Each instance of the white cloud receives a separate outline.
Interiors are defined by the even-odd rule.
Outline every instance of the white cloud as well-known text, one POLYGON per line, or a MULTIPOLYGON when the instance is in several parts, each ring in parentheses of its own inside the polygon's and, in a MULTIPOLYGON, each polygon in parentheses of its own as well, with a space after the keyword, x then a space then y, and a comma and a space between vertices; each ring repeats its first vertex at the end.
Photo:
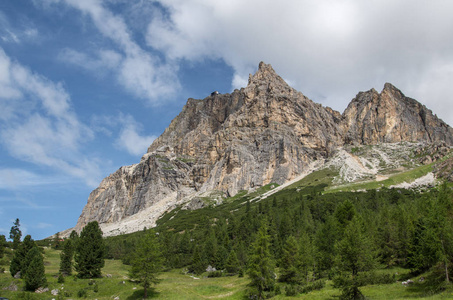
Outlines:
POLYGON ((166 9, 165 13, 153 15, 148 28, 147 41, 148 45, 164 53, 169 61, 183 59, 194 61, 206 59, 222 59, 235 70, 232 86, 237 88, 257 66, 260 60, 271 63, 279 74, 294 83, 294 87, 305 93, 316 101, 342 111, 358 91, 372 88, 381 89, 386 81, 392 82, 406 94, 424 103, 445 120, 453 125, 453 112, 444 108, 451 102, 448 91, 453 81, 453 75, 447 70, 435 71, 439 66, 439 61, 448 65, 453 61, 453 19, 451 15, 453 2, 412 0, 393 1, 389 0, 302 1, 286 0, 279 1, 261 0, 240 1, 180 0, 160 0, 166 9))
POLYGON ((41 174, 37 174, 26 170, 14 168, 7 169, 0 169, 0 189, 5 190, 20 190, 26 188, 37 186, 48 185, 53 185, 57 184, 68 183, 61 177, 52 177, 44 176, 41 174))
POLYGON ((120 120, 122 127, 118 138, 115 143, 117 147, 126 151, 130 154, 136 156, 140 156, 146 153, 147 149, 151 144, 157 137, 153 135, 149 136, 144 136, 140 135, 140 131, 142 130, 142 126, 134 120, 133 116, 128 115, 124 116, 120 116, 120 120))
POLYGON ((92 58, 85 54, 71 50, 63 50, 61 57, 67 61, 86 68, 95 70, 95 66, 114 68, 118 83, 131 93, 141 98, 146 99, 152 104, 157 105, 166 100, 176 92, 180 87, 178 79, 176 75, 177 71, 177 65, 173 63, 163 63, 158 56, 151 54, 140 47, 132 38, 129 29, 121 16, 114 14, 103 5, 102 1, 86 0, 52 0, 49 2, 63 2, 78 10, 84 14, 89 16, 100 33, 115 43, 122 53, 120 58, 118 52, 110 50, 105 50, 99 54, 100 58, 92 58), (86 65, 90 62, 94 62, 94 66, 86 65))
POLYGON ((60 83, 55 83, 42 76, 31 71, 17 62, 11 60, 0 47, 0 69, 3 73, 0 84, 15 93, 0 94, 0 102, 5 113, 0 113, 0 132, 1 142, 12 156, 37 165, 46 166, 81 179, 91 186, 95 186, 98 182, 100 173, 97 160, 81 155, 80 148, 83 143, 93 138, 93 133, 89 128, 80 122, 71 107, 71 99, 60 83))
POLYGON ((41 229, 51 228, 55 226, 54 225, 47 223, 46 223, 41 222, 37 224, 36 227, 36 228, 41 229))
POLYGON ((112 50, 99 50, 95 55, 96 57, 87 54, 73 49, 66 48, 61 51, 58 58, 62 61, 68 63, 72 64, 92 72, 96 75, 101 75, 108 71, 115 70, 120 64, 122 60, 122 56, 118 53, 112 50))

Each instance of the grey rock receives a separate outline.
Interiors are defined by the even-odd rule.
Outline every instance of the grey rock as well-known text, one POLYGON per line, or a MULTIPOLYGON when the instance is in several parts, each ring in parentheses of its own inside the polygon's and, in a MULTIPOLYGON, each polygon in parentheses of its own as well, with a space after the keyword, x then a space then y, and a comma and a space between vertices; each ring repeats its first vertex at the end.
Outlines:
POLYGON ((346 144, 365 145, 406 141, 431 143, 443 141, 446 149, 453 144, 453 129, 439 119, 428 109, 415 100, 407 97, 391 84, 386 84, 381 94, 374 90, 359 93, 351 102, 343 114, 313 102, 301 93, 292 88, 267 64, 260 63, 258 71, 254 75, 250 75, 247 87, 228 94, 213 94, 202 100, 189 99, 179 115, 175 118, 161 136, 154 141, 139 163, 121 168, 103 180, 99 186, 90 195, 75 228, 79 232, 88 222, 96 220, 105 228, 110 227, 109 235, 140 230, 151 225, 165 212, 181 204, 186 204, 186 208, 195 209, 203 207, 205 203, 201 199, 214 192, 218 195, 233 196, 241 190, 252 190, 270 183, 282 184, 295 178, 306 170, 311 163, 327 159, 340 147, 346 144), (138 224, 134 217, 149 222, 127 228, 121 228, 122 221, 133 220, 138 224))

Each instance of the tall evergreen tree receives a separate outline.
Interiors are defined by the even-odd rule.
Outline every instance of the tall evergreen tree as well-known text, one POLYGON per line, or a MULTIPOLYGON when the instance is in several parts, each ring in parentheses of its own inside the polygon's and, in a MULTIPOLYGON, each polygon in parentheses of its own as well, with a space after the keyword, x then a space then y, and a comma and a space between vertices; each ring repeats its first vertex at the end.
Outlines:
POLYGON ((279 280, 283 282, 292 283, 297 283, 299 276, 299 269, 300 265, 299 260, 299 251, 298 244, 294 236, 289 236, 286 241, 283 248, 282 256, 280 262, 280 276, 279 280))
POLYGON ((7 243, 6 244, 6 239, 4 235, 0 235, 0 258, 2 258, 4 254, 7 243))
POLYGON ((10 235, 9 236, 13 243, 12 246, 13 249, 17 249, 19 246, 21 240, 22 234, 22 233, 19 228, 20 226, 20 222, 18 218, 17 218, 13 224, 15 224, 11 227, 10 231, 10 235))
POLYGON ((83 229, 81 233, 75 249, 75 268, 78 273, 78 277, 83 278, 93 278, 101 276, 101 270, 104 266, 104 255, 105 251, 104 242, 102 236, 102 232, 96 220, 87 224, 83 229))
POLYGON ((28 236, 25 236, 24 240, 14 252, 14 254, 10 264, 10 274, 14 277, 19 271, 21 275, 22 278, 25 273, 26 273, 26 267, 27 269, 28 265, 26 262, 26 257, 28 252, 34 247, 36 247, 36 245, 30 235, 26 235, 28 236))
POLYGON ((364 231, 364 226, 358 217, 354 217, 345 228, 343 237, 336 245, 336 253, 337 251, 336 263, 339 270, 343 272, 350 273, 350 280, 345 280, 346 283, 343 287, 342 299, 362 299, 363 297, 359 289, 359 285, 357 281, 358 272, 371 270, 375 265, 375 259, 371 244, 369 239, 364 231))
POLYGON ((60 254, 60 268, 59 272, 64 275, 71 275, 72 273, 72 264, 74 254, 74 250, 73 243, 72 239, 68 239, 64 242, 62 251, 60 254))
POLYGON ((198 275, 203 273, 205 270, 207 266, 207 264, 204 258, 204 257, 201 245, 197 245, 194 249, 192 257, 192 262, 189 268, 190 271, 193 272, 198 275))
POLYGON ((37 246, 34 246, 27 254, 25 260, 27 263, 27 267, 24 275, 25 281, 25 286, 26 290, 33 291, 40 287, 47 285, 47 281, 45 275, 45 270, 42 255, 37 246))
POLYGON ((252 297, 256 297, 259 299, 264 299, 266 294, 273 291, 275 286, 275 264, 269 248, 270 246, 270 238, 267 232, 267 222, 265 219, 259 229, 255 242, 252 245, 252 250, 250 255, 247 273, 251 281, 249 285, 252 289, 248 293, 252 297))
POLYGON ((313 244, 308 233, 307 232, 303 232, 300 238, 299 245, 299 264, 300 264, 299 268, 301 273, 307 282, 309 281, 309 274, 312 269, 313 271, 314 265, 314 253, 313 244))
POLYGON ((239 261, 235 251, 233 250, 231 250, 228 256, 225 264, 225 268, 228 274, 236 274, 239 270, 239 261))
POLYGON ((152 284, 156 284, 159 281, 157 277, 158 273, 162 270, 163 264, 163 259, 159 243, 153 230, 149 230, 144 237, 140 239, 136 247, 135 252, 131 261, 131 266, 130 277, 140 280, 140 281, 144 288, 144 298, 147 298, 148 294, 148 289, 152 284))

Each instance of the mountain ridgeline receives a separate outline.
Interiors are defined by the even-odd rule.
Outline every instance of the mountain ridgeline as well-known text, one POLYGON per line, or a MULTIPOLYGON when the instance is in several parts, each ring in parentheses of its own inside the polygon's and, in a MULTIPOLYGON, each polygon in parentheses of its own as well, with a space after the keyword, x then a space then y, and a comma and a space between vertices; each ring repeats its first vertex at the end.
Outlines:
POLYGON ((453 145, 453 129, 416 100, 407 97, 393 85, 386 83, 381 93, 373 89, 358 94, 350 103, 343 114, 313 102, 301 93, 292 88, 267 64, 260 62, 258 71, 254 75, 250 75, 247 87, 235 91, 230 94, 214 94, 202 100, 189 99, 181 112, 171 123, 161 136, 154 141, 138 164, 123 167, 104 179, 99 186, 92 192, 75 228, 79 232, 89 221, 98 221, 105 235, 117 235, 155 226, 155 221, 167 211, 181 205, 191 209, 199 208, 207 198, 214 203, 221 202, 224 198, 236 195, 240 190, 251 190, 273 183, 281 185, 322 164, 336 153, 344 145, 371 145, 383 143, 416 142, 427 144, 442 143, 447 146, 453 145))

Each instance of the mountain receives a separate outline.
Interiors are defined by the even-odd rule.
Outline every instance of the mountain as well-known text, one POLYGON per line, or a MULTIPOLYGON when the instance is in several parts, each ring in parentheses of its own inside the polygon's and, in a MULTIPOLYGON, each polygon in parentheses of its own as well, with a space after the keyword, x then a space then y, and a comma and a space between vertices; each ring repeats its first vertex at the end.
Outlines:
POLYGON ((138 164, 123 167, 103 180, 99 186, 91 193, 75 228, 78 232, 90 221, 98 220, 105 235, 115 235, 135 231, 154 226, 157 219, 166 212, 180 205, 190 209, 195 209, 207 204, 219 203, 243 190, 249 191, 256 190, 269 184, 285 185, 322 166, 340 154, 345 145, 371 145, 383 143, 416 142, 421 145, 443 142, 446 147, 453 145, 453 130, 423 105, 408 97, 388 82, 381 93, 372 90, 359 93, 350 103, 343 114, 313 102, 301 93, 292 88, 267 64, 260 62, 258 71, 254 75, 250 75, 247 87, 237 90, 230 94, 213 94, 202 100, 189 99, 181 112, 171 123, 161 136, 154 141, 138 164))

